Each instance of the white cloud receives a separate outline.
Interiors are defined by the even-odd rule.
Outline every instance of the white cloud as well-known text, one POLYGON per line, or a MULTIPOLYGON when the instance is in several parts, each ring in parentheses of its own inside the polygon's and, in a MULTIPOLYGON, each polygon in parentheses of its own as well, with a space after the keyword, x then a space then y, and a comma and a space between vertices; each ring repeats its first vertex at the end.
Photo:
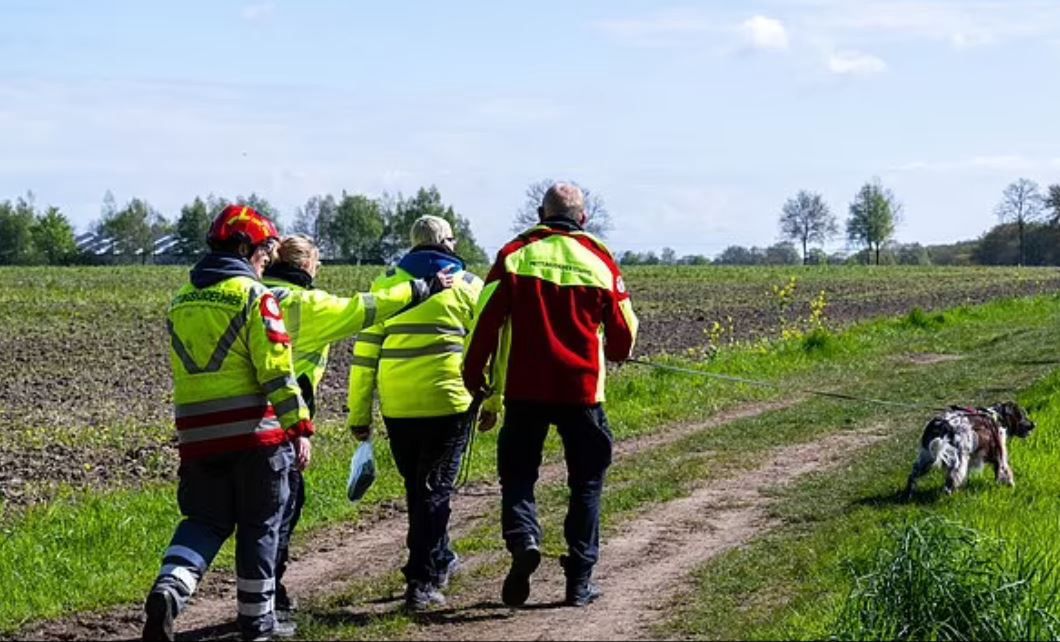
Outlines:
POLYGON ((881 59, 872 55, 855 51, 839 51, 829 54, 827 61, 827 67, 831 73, 839 75, 869 75, 884 72, 887 68, 887 64, 881 59))
POLYGON ((269 19, 275 14, 275 4, 269 1, 245 5, 240 12, 243 19, 252 22, 264 21, 269 19))
POLYGON ((1006 40, 1056 36, 1060 28, 1060 4, 1050 0, 963 0, 959 2, 940 0, 866 0, 855 2, 848 0, 827 0, 810 5, 805 16, 807 26, 820 34, 835 39, 864 41, 865 37, 934 40, 947 43, 955 49, 964 49, 998 43, 1006 40))
POLYGON ((763 50, 786 50, 789 46, 789 39, 788 34, 782 22, 778 20, 760 15, 756 15, 742 23, 742 30, 746 39, 753 48, 763 50))

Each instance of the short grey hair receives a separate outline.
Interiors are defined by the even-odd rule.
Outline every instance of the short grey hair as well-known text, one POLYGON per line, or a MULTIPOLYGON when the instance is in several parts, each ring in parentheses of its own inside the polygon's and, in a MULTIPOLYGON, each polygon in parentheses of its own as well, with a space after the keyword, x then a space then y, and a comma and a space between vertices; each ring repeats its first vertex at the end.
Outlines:
POLYGON ((453 236, 452 229, 448 221, 443 218, 431 215, 426 215, 417 219, 412 225, 410 235, 413 246, 426 245, 441 245, 447 240, 453 236))
POLYGON ((576 221, 585 210, 585 201, 583 192, 579 187, 573 184, 564 182, 559 182, 552 185, 545 193, 541 206, 543 219, 556 218, 564 218, 576 221))

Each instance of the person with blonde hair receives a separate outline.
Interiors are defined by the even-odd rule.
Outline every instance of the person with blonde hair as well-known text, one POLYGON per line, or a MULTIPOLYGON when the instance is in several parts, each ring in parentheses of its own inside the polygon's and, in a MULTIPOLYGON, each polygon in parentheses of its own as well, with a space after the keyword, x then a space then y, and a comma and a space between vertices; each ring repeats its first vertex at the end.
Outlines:
MULTIPOLYGON (((264 271, 264 284, 270 288, 281 306, 293 349, 294 374, 312 418, 316 412, 316 391, 325 373, 330 344, 352 337, 364 328, 369 327, 427 299, 433 294, 451 286, 453 278, 443 273, 425 274, 423 278, 410 280, 348 297, 337 296, 315 287, 314 280, 321 266, 319 249, 310 237, 297 234, 283 237, 278 249, 278 259, 264 271)), ((291 490, 280 526, 276 568, 275 610, 279 619, 288 620, 295 605, 282 581, 288 563, 290 539, 299 519, 305 500, 304 480, 299 470, 292 467, 289 478, 291 490)))
MULTIPOLYGON (((356 437, 363 441, 371 437, 373 393, 377 386, 380 408, 396 466, 404 479, 408 512, 408 561, 402 570, 406 579, 405 607, 411 611, 420 611, 446 603, 442 593, 459 562, 451 549, 448 534, 450 502, 476 405, 461 381, 463 341, 475 322, 475 306, 482 288, 482 279, 467 271, 464 261, 455 253, 456 240, 447 220, 434 216, 422 216, 411 227, 412 249, 394 266, 374 281, 372 292, 383 291, 410 280, 443 271, 454 275, 453 287, 423 303, 361 332, 356 339, 349 381, 348 424, 356 437)), ((495 417, 485 416, 486 426, 495 421, 495 417)))

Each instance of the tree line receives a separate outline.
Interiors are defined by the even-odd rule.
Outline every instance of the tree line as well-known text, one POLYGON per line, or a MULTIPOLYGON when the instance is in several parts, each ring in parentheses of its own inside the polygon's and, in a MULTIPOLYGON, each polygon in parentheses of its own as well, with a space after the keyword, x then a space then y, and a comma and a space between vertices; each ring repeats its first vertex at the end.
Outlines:
MULTIPOLYGON (((255 193, 230 199, 213 195, 197 197, 183 206, 174 221, 166 218, 144 199, 133 198, 120 207, 109 190, 104 197, 100 218, 90 229, 107 243, 79 252, 71 223, 58 207, 37 207, 33 193, 0 203, 0 265, 58 265, 101 262, 156 262, 159 238, 171 238, 162 260, 192 262, 206 251, 205 237, 213 215, 231 203, 250 205, 275 220, 281 229, 313 236, 327 261, 386 265, 409 249, 408 235, 413 221, 427 213, 445 218, 453 227, 458 253, 471 263, 485 263, 490 259, 474 237, 469 220, 444 203, 438 188, 419 188, 413 196, 383 194, 379 198, 347 193, 314 195, 295 211, 294 220, 287 230, 278 210, 265 198, 255 193)), ((1001 222, 977 240, 930 246, 896 243, 893 239, 904 209, 893 192, 876 179, 864 183, 849 204, 844 235, 856 252, 827 254, 820 246, 840 234, 838 221, 820 193, 802 190, 782 204, 778 222, 781 241, 767 247, 730 246, 713 259, 697 254, 680 256, 671 248, 663 248, 660 253, 623 251, 617 258, 626 265, 770 265, 863 263, 926 265, 1009 264, 1060 265, 1060 183, 1042 189, 1034 182, 1021 177, 1005 189, 995 211, 1001 222)), ((552 178, 530 183, 513 218, 512 231, 518 233, 537 223, 539 206, 552 178)), ((612 217, 599 194, 581 185, 585 195, 589 231, 603 238, 613 227, 612 217)))
POLYGON ((830 255, 812 244, 823 244, 840 234, 837 219, 820 193, 802 190, 783 204, 778 221, 781 241, 766 248, 730 245, 713 260, 701 255, 678 256, 672 248, 665 248, 658 254, 652 251, 641 253, 627 251, 618 257, 625 265, 764 265, 835 264, 970 265, 1060 265, 1060 184, 1050 185, 1043 191, 1035 181, 1021 178, 1006 187, 994 211, 1000 222, 977 240, 930 246, 913 243, 895 243, 894 236, 904 209, 893 192, 877 179, 864 183, 849 205, 845 229, 846 241, 858 251, 852 254, 837 252, 830 255))
POLYGON ((419 189, 413 196, 383 194, 379 199, 343 191, 338 197, 330 194, 312 196, 296 211, 293 223, 287 227, 278 210, 265 198, 255 193, 230 199, 214 195, 198 196, 183 206, 174 221, 169 220, 143 198, 133 198, 120 207, 111 191, 104 195, 100 220, 90 225, 90 230, 102 241, 79 252, 70 220, 56 207, 37 208, 32 192, 13 201, 0 201, 0 265, 62 265, 107 262, 129 263, 172 262, 194 262, 206 252, 206 235, 215 214, 229 204, 249 205, 274 220, 282 231, 309 234, 320 245, 323 258, 338 262, 381 264, 390 263, 409 249, 409 231, 414 220, 428 214, 439 216, 450 222, 457 240, 457 252, 472 264, 486 262, 488 257, 475 238, 468 219, 443 202, 439 189, 432 187, 419 189), (159 239, 171 237, 163 260, 156 254, 159 239))

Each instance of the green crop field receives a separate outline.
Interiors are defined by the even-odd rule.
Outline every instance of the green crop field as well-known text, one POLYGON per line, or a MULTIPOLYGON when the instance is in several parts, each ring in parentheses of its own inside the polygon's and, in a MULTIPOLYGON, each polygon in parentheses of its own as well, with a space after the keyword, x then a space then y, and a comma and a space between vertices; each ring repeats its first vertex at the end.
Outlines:
MULTIPOLYGON (((729 383, 628 365, 613 369, 607 398, 618 450, 605 497, 603 584, 607 597, 582 616, 545 608, 500 616, 493 604, 505 569, 495 497, 457 496, 453 533, 468 570, 452 586, 450 608, 436 618, 409 619, 389 599, 400 589, 396 563, 404 533, 393 532, 387 555, 365 552, 360 569, 334 584, 310 581, 299 622, 306 638, 515 637, 533 630, 548 638, 621 633, 617 623, 642 605, 622 601, 651 576, 663 581, 644 603, 636 634, 687 638, 958 637, 1054 637, 1059 633, 1052 545, 1060 529, 1055 455, 1060 399, 1060 270, 1044 269, 637 267, 627 270, 627 281, 643 325, 637 353, 661 363, 770 381, 776 389, 729 383), (914 503, 896 501, 929 412, 812 397, 805 388, 931 405, 991 403, 1014 397, 1031 410, 1039 430, 1011 447, 1017 487, 997 487, 984 475, 955 497, 941 495, 939 476, 928 477, 914 503), (687 503, 699 509, 687 528, 663 519, 674 531, 647 528, 687 503), (780 453, 819 462, 788 480, 780 453), (658 553, 622 557, 641 535, 658 553), (935 560, 952 573, 912 573, 935 560), (927 619, 933 608, 939 615, 918 629, 910 613, 927 619), (970 605, 996 594, 981 616, 970 605), (483 507, 461 517, 459 504, 483 507), (681 569, 667 565, 667 555, 679 556, 681 569), (670 555, 661 542, 681 543, 670 555)), ((0 530, 0 635, 85 638, 136 635, 136 613, 176 521, 174 455, 164 309, 186 268, 1 269, 0 322, 15 330, 0 336, 0 364, 7 375, 0 391, 0 530)), ((304 559, 326 555, 341 532, 350 557, 359 556, 357 532, 335 530, 352 521, 368 532, 387 524, 403 490, 384 446, 379 448, 381 478, 362 504, 351 506, 341 492, 352 441, 340 427, 349 343, 338 346, 321 395, 324 409, 299 552, 304 559)), ((543 476, 540 494, 548 565, 562 552, 563 476, 543 476)), ((320 284, 336 294, 366 288, 377 269, 327 266, 320 284)), ((471 470, 472 486, 489 496, 495 434, 480 438, 471 470)), ((235 604, 217 580, 231 577, 229 550, 202 589, 204 602, 223 600, 230 616, 235 604)), ((548 466, 562 466, 557 444, 549 442, 548 466)))

